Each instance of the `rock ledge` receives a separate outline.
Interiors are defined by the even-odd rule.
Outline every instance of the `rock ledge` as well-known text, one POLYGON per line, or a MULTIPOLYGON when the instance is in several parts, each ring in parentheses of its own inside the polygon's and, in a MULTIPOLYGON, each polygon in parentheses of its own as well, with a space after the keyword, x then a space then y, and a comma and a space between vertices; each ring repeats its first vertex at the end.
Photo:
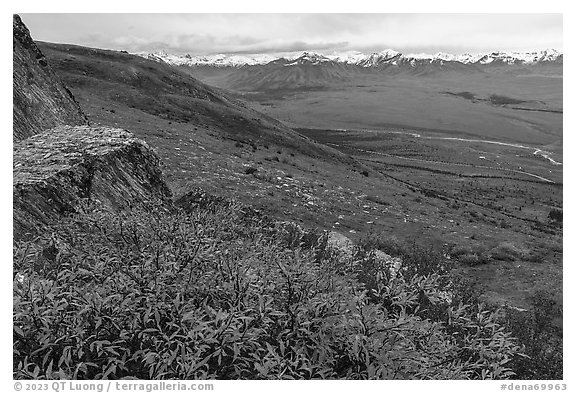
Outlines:
POLYGON ((13 152, 13 212, 14 240, 35 235, 66 214, 74 212, 82 200, 95 201, 110 209, 116 211, 143 203, 155 203, 168 206, 172 204, 172 194, 164 181, 160 166, 160 160, 144 141, 137 139, 130 133, 124 130, 102 127, 74 126, 61 126, 33 136, 15 144, 13 152))

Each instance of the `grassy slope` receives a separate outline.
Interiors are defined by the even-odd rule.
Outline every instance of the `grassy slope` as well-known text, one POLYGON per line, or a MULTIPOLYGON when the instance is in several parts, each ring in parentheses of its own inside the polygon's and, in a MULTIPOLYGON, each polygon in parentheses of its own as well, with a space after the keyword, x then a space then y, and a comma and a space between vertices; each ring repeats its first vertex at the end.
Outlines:
POLYGON ((339 64, 330 62, 319 66, 312 64, 302 64, 291 66, 287 66, 282 62, 275 62, 269 64, 250 67, 246 68, 242 67, 235 72, 229 75, 226 79, 226 87, 237 89, 252 91, 320 87, 334 83, 339 84, 353 76, 362 72, 355 67, 344 64, 339 64))
MULTIPOLYGON (((325 227, 336 219, 333 212, 327 218, 309 210, 315 206, 307 203, 313 194, 321 193, 314 199, 321 199, 324 184, 330 182, 348 189, 363 175, 359 173, 367 168, 339 151, 318 143, 251 109, 222 91, 208 87, 190 76, 171 67, 124 53, 65 45, 40 43, 54 69, 72 90, 92 122, 128 129, 151 144, 164 161, 167 179, 177 197, 192 188, 200 186, 213 193, 237 197, 260 207, 266 207, 276 215, 325 227), (291 189, 286 197, 279 197, 284 184, 291 184, 291 189), (258 172, 253 176, 245 175, 248 165, 257 168, 258 172)), ((349 198, 338 189, 334 198, 327 198, 327 204, 349 198)))
MULTIPOLYGON (((42 48, 53 66, 76 96, 91 122, 129 129, 150 144, 163 159, 168 182, 177 197, 198 186, 217 195, 238 198, 274 216, 328 229, 333 229, 352 237, 371 231, 402 239, 434 239, 438 242, 464 246, 484 245, 488 251, 506 238, 521 247, 527 246, 529 255, 536 255, 542 251, 532 245, 544 235, 531 229, 532 223, 502 215, 501 211, 487 204, 453 207, 463 196, 457 194, 448 199, 440 199, 422 193, 421 189, 406 184, 401 177, 405 175, 419 187, 444 189, 452 187, 454 177, 433 177, 442 181, 429 183, 431 178, 428 169, 409 169, 364 162, 374 167, 368 169, 347 157, 351 152, 340 153, 299 136, 275 121, 250 110, 226 93, 209 88, 186 75, 167 66, 124 54, 63 45, 41 44, 42 48), (246 174, 247 167, 257 168, 254 174, 246 174), (261 124, 249 116, 261 117, 261 124), (468 218, 473 212, 481 218, 468 218), (501 220, 506 220, 507 225, 500 225, 501 220)), ((556 251, 545 250, 546 264, 523 263, 523 269, 509 269, 510 265, 495 262, 470 271, 490 291, 492 300, 525 306, 528 297, 537 287, 546 286, 561 289, 556 251), (509 282, 519 282, 511 288, 509 282)), ((489 182, 477 184, 467 192, 480 195, 499 191, 489 182)), ((545 219, 549 205, 537 205, 537 219, 545 219)), ((414 145, 416 156, 426 153, 414 145)), ((552 236, 552 245, 556 244, 558 236, 552 236)))
POLYGON ((293 149, 309 155, 324 157, 335 157, 338 153, 324 146, 315 144, 274 119, 257 112, 224 92, 201 83, 187 74, 169 66, 117 51, 109 51, 78 46, 44 43, 40 42, 39 46, 49 59, 51 64, 68 86, 80 89, 80 95, 85 98, 91 97, 121 104, 173 122, 183 122, 209 129, 213 129, 222 137, 238 140, 248 143, 273 143, 293 149))

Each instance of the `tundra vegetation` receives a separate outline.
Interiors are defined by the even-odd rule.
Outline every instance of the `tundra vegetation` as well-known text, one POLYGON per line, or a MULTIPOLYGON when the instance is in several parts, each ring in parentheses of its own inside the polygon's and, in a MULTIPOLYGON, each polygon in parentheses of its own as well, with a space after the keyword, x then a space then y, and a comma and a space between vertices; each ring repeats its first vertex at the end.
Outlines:
POLYGON ((196 192, 181 198, 178 209, 144 206, 120 213, 111 212, 100 206, 84 205, 79 213, 66 218, 53 233, 20 243, 14 248, 14 378, 44 379, 109 379, 132 378, 155 379, 308 379, 312 378, 387 379, 490 379, 559 377, 562 368, 561 351, 552 351, 562 344, 551 332, 555 310, 544 293, 538 296, 533 313, 484 306, 467 281, 455 274, 441 247, 429 244, 390 242, 372 233, 348 251, 331 246, 325 231, 304 229, 296 224, 279 222, 237 202, 196 192), (395 270, 378 255, 382 249, 403 259, 403 267, 395 270))

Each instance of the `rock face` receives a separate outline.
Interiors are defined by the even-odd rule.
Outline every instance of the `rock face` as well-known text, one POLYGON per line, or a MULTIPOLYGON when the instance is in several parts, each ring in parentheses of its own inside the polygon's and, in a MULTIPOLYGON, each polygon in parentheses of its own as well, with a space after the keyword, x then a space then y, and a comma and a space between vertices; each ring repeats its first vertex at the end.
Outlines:
POLYGON ((88 121, 72 94, 62 83, 50 67, 46 59, 31 37, 29 31, 18 15, 14 15, 13 20, 13 138, 14 142, 21 140, 50 128, 62 125, 87 125, 88 121))
POLYGON ((172 195, 163 178, 158 157, 145 143, 124 130, 101 127, 75 126, 60 126, 14 144, 13 159, 13 215, 14 239, 17 240, 36 235, 67 213, 74 212, 82 200, 96 201, 115 211, 131 206, 146 203, 155 203, 171 207, 172 195))

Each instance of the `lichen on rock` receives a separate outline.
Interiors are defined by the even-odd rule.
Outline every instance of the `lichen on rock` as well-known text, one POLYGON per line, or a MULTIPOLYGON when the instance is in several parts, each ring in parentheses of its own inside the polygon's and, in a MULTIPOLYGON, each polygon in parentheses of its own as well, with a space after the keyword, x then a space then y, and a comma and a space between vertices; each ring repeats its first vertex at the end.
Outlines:
POLYGON ((74 212, 82 201, 92 201, 116 211, 143 203, 151 203, 172 206, 172 196, 160 169, 160 160, 145 142, 136 138, 130 133, 124 130, 102 127, 76 126, 61 126, 31 137, 15 144, 13 154, 13 222, 15 239, 34 235, 47 228, 63 216, 74 212))

